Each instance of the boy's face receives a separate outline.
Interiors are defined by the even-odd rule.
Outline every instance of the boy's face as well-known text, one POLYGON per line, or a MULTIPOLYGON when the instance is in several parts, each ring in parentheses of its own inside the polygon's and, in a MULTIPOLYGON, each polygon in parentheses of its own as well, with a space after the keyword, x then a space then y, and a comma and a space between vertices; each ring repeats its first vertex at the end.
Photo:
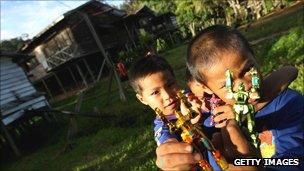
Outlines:
POLYGON ((251 81, 251 75, 249 72, 252 67, 255 67, 255 59, 252 57, 242 57, 239 55, 235 53, 223 53, 221 60, 215 64, 209 69, 200 71, 200 72, 204 73, 205 76, 207 81, 206 82, 206 86, 214 93, 225 102, 229 104, 234 104, 234 100, 232 99, 227 99, 226 96, 228 92, 225 86, 226 80, 225 72, 229 69, 233 74, 232 76, 233 84, 233 91, 237 91, 238 86, 240 83, 244 83, 245 88, 246 92, 250 90, 252 86, 251 81))
POLYGON ((154 73, 143 78, 138 80, 138 83, 142 89, 141 93, 140 94, 136 94, 137 97, 143 104, 148 105, 154 110, 156 107, 160 109, 165 115, 173 114, 174 110, 178 108, 179 106, 179 101, 178 101, 176 96, 179 89, 178 87, 175 79, 169 71, 165 71, 167 72, 160 72, 154 73))

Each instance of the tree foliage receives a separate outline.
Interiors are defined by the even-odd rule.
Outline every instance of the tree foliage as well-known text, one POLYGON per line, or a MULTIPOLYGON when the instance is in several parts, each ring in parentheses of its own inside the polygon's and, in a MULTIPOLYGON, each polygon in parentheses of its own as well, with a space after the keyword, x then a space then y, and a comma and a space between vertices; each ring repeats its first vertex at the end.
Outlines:
POLYGON ((277 8, 281 8, 291 3, 290 0, 271 1, 267 0, 126 0, 124 4, 122 5, 122 9, 129 12, 138 10, 145 5, 153 10, 158 13, 161 13, 170 11, 176 14, 177 21, 182 32, 184 37, 193 36, 200 30, 208 26, 216 24, 224 24, 236 27, 242 24, 244 24, 258 19, 262 16, 267 14, 277 8))
POLYGON ((15 37, 17 38, 13 38, 8 40, 4 40, 0 42, 0 50, 4 52, 17 52, 27 41, 22 40, 22 38, 20 37, 15 37))

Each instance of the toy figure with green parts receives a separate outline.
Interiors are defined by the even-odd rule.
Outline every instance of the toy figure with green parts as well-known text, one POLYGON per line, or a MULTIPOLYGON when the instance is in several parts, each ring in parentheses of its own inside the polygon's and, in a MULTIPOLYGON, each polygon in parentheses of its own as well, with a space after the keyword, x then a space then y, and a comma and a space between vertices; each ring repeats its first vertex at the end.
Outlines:
POLYGON ((234 98, 236 102, 233 106, 233 108, 235 112, 235 118, 239 125, 243 127, 243 124, 242 115, 246 115, 247 123, 247 129, 253 144, 256 148, 258 148, 260 142, 258 138, 258 134, 256 133, 254 129, 255 125, 254 116, 255 113, 254 106, 248 102, 249 99, 253 99, 255 100, 260 98, 260 92, 259 94, 260 84, 260 80, 258 76, 257 72, 255 68, 251 68, 250 72, 251 76, 252 83, 252 87, 249 92, 245 91, 245 88, 243 83, 239 84, 236 92, 233 91, 232 86, 233 88, 232 72, 229 70, 226 71, 226 87, 228 91, 227 98, 230 99, 234 98))

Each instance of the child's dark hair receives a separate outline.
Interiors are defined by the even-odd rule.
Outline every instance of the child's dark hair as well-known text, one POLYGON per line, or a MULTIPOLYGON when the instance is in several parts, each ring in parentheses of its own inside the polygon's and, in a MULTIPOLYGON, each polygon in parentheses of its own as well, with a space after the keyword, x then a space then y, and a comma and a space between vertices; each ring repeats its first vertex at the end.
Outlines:
POLYGON ((169 63, 163 58, 159 56, 155 55, 152 55, 152 56, 140 58, 132 65, 129 71, 129 75, 130 83, 135 92, 140 94, 142 90, 142 86, 141 88, 137 81, 140 79, 152 74, 159 72, 165 72, 167 71, 172 74, 173 77, 174 75, 173 70, 169 63))
POLYGON ((186 82, 187 83, 191 82, 191 80, 192 82, 194 78, 193 77, 190 72, 188 68, 186 68, 185 76, 186 82))
POLYGON ((203 30, 197 35, 193 38, 188 47, 187 56, 187 66, 190 72, 194 79, 201 83, 206 83, 205 76, 199 71, 211 68, 213 64, 220 61, 223 53, 231 52, 244 57, 254 57, 254 54, 247 40, 236 30, 230 27, 221 25, 214 25, 203 30))

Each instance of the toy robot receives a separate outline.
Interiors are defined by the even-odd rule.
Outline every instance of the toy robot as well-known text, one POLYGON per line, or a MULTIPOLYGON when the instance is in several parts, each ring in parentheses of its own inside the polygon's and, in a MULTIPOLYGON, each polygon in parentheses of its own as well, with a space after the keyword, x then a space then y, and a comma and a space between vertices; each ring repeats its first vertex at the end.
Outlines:
POLYGON ((258 91, 260 88, 260 80, 257 73, 256 69, 252 68, 250 71, 252 78, 252 87, 250 91, 249 92, 245 91, 245 88, 243 83, 239 84, 236 92, 233 91, 232 73, 228 70, 226 72, 226 87, 228 90, 227 98, 230 99, 235 99, 235 103, 233 107, 236 115, 235 118, 237 122, 240 126, 243 126, 242 119, 242 115, 246 115, 247 121, 247 126, 248 132, 252 141, 252 143, 257 149, 259 146, 260 141, 259 143, 258 135, 254 130, 255 124, 254 120, 254 116, 255 112, 254 107, 252 104, 248 103, 249 98, 254 99, 259 99, 260 95, 258 91))
MULTIPOLYGON (((183 141, 192 145, 196 151, 202 154, 207 150, 211 152, 214 157, 216 162, 221 169, 224 170, 228 168, 228 164, 225 159, 218 150, 215 149, 211 142, 206 136, 203 132, 201 128, 197 125, 192 124, 190 120, 191 120, 193 116, 197 116, 199 114, 192 109, 191 108, 191 104, 185 99, 187 99, 183 93, 184 92, 179 92, 178 95, 179 100, 180 99, 181 103, 184 103, 187 108, 188 113, 184 116, 181 112, 176 110, 175 113, 177 120, 173 123, 174 122, 168 120, 165 116, 160 109, 156 108, 155 110, 156 114, 164 123, 169 129, 171 133, 178 132, 180 129, 181 133, 181 137, 183 141)), ((213 170, 211 166, 208 162, 207 160, 203 159, 199 161, 198 165, 202 170, 209 171, 213 170)))

